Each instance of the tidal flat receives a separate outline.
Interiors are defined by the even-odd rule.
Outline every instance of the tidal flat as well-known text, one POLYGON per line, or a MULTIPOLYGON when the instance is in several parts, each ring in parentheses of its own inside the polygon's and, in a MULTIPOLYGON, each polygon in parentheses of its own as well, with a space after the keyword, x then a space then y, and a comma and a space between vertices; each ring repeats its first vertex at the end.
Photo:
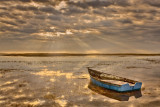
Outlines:
POLYGON ((59 56, 39 57, 29 56, 31 57, 21 56, 0 56, 0 107, 159 107, 160 105, 160 56, 151 56, 117 55, 95 55, 89 56, 59 56), (93 86, 90 83, 90 78, 86 67, 92 67, 98 70, 108 73, 135 80, 142 82, 142 88, 138 93, 133 93, 126 97, 129 99, 122 101, 120 99, 127 95, 121 95, 116 93, 109 90, 100 89, 99 87, 93 86))

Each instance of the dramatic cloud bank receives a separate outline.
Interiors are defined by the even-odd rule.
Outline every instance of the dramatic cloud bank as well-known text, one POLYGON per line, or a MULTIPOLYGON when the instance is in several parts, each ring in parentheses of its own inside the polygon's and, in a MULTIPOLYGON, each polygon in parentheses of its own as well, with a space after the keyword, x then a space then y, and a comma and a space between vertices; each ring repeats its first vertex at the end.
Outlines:
POLYGON ((62 52, 101 53, 160 53, 160 0, 0 0, 0 52, 62 52))

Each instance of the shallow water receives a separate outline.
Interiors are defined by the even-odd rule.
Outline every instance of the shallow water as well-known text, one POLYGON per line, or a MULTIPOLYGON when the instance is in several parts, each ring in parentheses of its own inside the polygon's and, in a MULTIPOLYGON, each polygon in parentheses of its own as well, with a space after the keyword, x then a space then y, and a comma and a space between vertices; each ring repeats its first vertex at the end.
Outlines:
POLYGON ((133 107, 137 106, 142 107, 150 106, 155 107, 159 107, 160 105, 160 56, 76 56, 40 57, 22 57, 18 56, 14 57, 0 56, 0 107, 4 107, 8 106, 19 107, 33 106, 44 107, 107 107, 105 106, 113 107, 118 107, 116 106, 125 107, 133 107), (127 95, 121 95, 114 92, 110 92, 109 90, 104 90, 90 84, 90 78, 87 71, 86 67, 92 67, 99 70, 104 72, 139 81, 143 83, 141 92, 129 93, 127 101, 120 101, 127 95))

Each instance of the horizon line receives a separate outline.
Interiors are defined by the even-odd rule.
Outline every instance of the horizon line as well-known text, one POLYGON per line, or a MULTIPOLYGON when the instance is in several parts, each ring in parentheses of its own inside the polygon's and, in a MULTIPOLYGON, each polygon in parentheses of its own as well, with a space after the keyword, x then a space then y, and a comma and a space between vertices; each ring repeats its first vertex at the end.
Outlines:
POLYGON ((15 52, 11 53, 7 53, 3 52, 5 53, 0 53, 0 56, 89 56, 93 55, 91 56, 96 55, 135 55, 139 56, 137 55, 142 56, 160 56, 160 53, 59 53, 47 52, 49 53, 45 52, 25 52, 13 53, 15 52))

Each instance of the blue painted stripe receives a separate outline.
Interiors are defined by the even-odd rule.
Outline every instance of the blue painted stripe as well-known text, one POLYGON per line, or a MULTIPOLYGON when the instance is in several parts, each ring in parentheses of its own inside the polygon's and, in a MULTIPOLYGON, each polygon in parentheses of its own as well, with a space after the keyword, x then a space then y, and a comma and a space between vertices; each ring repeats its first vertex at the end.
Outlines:
POLYGON ((139 90, 141 87, 142 83, 140 82, 138 82, 134 85, 136 86, 130 86, 128 83, 121 86, 112 85, 106 84, 104 84, 104 83, 97 80, 91 77, 91 81, 95 84, 101 87, 108 89, 114 90, 120 92, 124 92, 128 91, 139 90))

